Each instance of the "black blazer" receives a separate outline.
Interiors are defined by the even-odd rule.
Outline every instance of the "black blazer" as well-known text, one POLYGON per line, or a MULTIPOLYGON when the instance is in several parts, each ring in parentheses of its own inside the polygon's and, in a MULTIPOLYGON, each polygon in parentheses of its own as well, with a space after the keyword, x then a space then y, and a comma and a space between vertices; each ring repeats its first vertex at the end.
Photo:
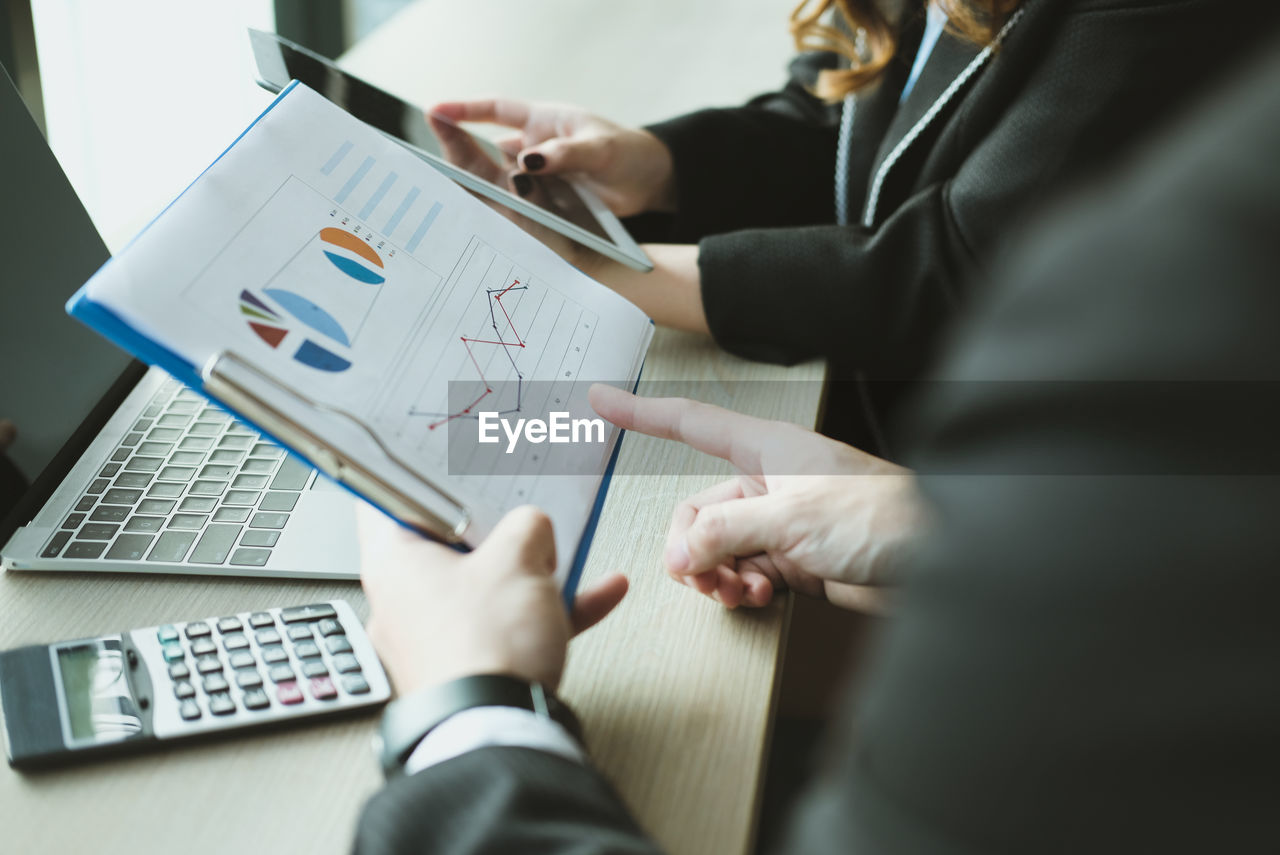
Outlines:
POLYGON ((703 110, 651 128, 673 152, 679 213, 633 220, 641 240, 699 243, 703 303, 712 334, 723 348, 750 359, 789 363, 817 356, 833 358, 835 377, 913 379, 931 362, 941 331, 968 300, 974 277, 1002 250, 1014 229, 1038 203, 1109 162, 1170 115, 1277 16, 1274 3, 1239 0, 1029 0, 998 51, 982 61, 979 47, 944 33, 905 104, 898 103, 924 29, 919 11, 904 22, 898 57, 876 89, 860 96, 849 149, 849 192, 852 226, 835 226, 833 181, 840 111, 815 100, 804 88, 830 55, 801 56, 787 88, 739 108, 703 110))
MULTIPOLYGON (((944 393, 923 403, 912 459, 926 471, 988 472, 998 461, 1023 473, 1095 472, 1107 477, 924 477, 938 520, 937 532, 918 559, 857 710, 834 723, 830 767, 804 801, 787 853, 1072 853, 1192 855, 1280 851, 1276 770, 1280 768, 1280 639, 1275 612, 1280 599, 1280 468, 1276 385, 1280 380, 1280 240, 1280 48, 1259 79, 1234 93, 1170 147, 1148 158, 1136 179, 1046 228, 1005 275, 946 361, 944 393), (1097 380, 1188 379, 1273 381, 1247 415, 1199 405, 1201 386, 1181 382, 1120 387, 1097 380), (1230 453, 1203 475, 1206 449, 1230 453), (1081 380, 1032 384, 975 382, 994 377, 1015 380, 1081 380)), ((354 846, 359 855, 494 853, 650 853, 655 851, 596 772, 556 756, 525 749, 491 748, 464 755, 395 783, 369 801, 354 846)))

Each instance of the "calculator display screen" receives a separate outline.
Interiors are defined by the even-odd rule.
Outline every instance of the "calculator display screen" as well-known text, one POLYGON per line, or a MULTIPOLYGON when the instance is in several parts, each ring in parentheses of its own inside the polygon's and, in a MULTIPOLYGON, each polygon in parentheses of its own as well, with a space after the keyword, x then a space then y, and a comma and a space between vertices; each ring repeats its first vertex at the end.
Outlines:
POLYGON ((126 674, 124 656, 118 641, 104 640, 61 648, 57 652, 64 702, 64 713, 70 736, 74 743, 99 743, 123 740, 141 732, 143 725, 134 705, 132 694, 126 674))

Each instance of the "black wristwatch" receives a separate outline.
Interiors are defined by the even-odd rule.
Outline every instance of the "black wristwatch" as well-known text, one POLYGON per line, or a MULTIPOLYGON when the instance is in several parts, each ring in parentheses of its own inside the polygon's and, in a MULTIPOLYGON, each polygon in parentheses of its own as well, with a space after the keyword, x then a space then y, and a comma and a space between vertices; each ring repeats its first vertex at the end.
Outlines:
POLYGON ((510 707, 528 710, 562 725, 575 739, 582 740, 581 727, 572 711, 541 685, 512 676, 491 674, 464 677, 442 685, 428 688, 397 699, 385 708, 378 734, 374 737, 374 747, 385 776, 390 779, 403 773, 405 762, 421 740, 449 717, 468 709, 486 706, 510 707))

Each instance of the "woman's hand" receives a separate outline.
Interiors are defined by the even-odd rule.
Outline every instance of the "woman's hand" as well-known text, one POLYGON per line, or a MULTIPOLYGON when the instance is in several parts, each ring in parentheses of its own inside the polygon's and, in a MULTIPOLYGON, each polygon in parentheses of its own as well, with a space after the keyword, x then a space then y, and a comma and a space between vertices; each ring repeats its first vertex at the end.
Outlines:
POLYGON ((647 131, 628 129, 576 107, 508 99, 439 103, 430 112, 452 121, 493 123, 519 130, 518 134, 498 143, 503 150, 515 158, 520 168, 530 173, 549 174, 573 173, 618 216, 627 216, 647 211, 674 211, 674 187, 672 158, 667 146, 647 131))
POLYGON ((902 552, 920 528, 922 515, 910 471, 792 424, 757 419, 686 399, 645 399, 599 384, 591 389, 591 404, 600 415, 623 428, 678 441, 731 462, 744 473, 683 501, 674 513, 663 558, 671 575, 729 607, 766 605, 776 590, 786 587, 849 608, 865 608, 871 599, 865 586, 891 582, 902 552))
POLYGON ((616 573, 578 595, 572 615, 567 614, 553 578, 557 558, 551 524, 545 515, 531 507, 516 508, 505 516, 476 551, 464 554, 415 534, 369 506, 360 507, 361 578, 372 612, 367 631, 401 695, 467 675, 508 674, 556 688, 563 672, 569 638, 601 620, 619 603, 627 589, 626 578, 616 573))

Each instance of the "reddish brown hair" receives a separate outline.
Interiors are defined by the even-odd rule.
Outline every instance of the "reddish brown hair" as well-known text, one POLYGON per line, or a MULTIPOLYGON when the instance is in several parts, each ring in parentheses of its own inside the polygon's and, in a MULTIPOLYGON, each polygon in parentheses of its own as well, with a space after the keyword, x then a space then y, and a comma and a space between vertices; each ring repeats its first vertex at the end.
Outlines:
MULTIPOLYGON (((815 94, 830 101, 836 101, 875 82, 893 58, 897 48, 896 29, 893 22, 877 0, 802 0, 792 13, 790 28, 798 51, 831 51, 849 60, 849 68, 822 71, 814 88, 815 94), (848 31, 821 20, 833 7, 843 18, 848 31), (859 51, 856 38, 849 33, 860 33, 863 37, 863 51, 859 51)), ((948 29, 978 44, 989 43, 1022 0, 937 0, 949 18, 948 29)))

